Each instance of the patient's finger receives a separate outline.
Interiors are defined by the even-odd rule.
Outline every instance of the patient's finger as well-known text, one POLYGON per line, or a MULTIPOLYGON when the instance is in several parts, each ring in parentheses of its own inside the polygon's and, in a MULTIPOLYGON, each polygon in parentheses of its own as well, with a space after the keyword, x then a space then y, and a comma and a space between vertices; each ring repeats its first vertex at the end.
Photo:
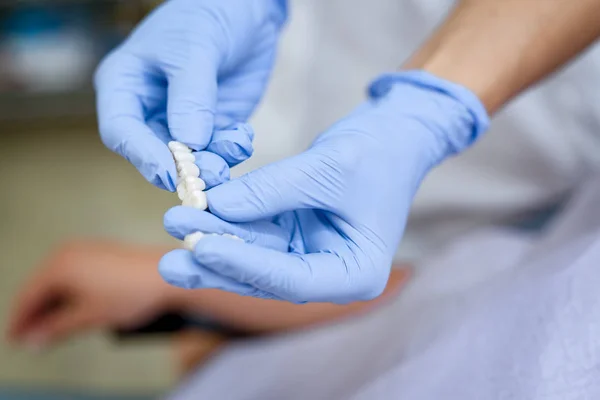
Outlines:
POLYGON ((71 304, 60 308, 43 316, 24 336, 23 340, 25 345, 34 350, 40 350, 53 343, 63 340, 72 335, 93 328, 95 320, 94 315, 91 311, 90 307, 87 307, 83 304, 71 304))
POLYGON ((8 338, 11 340, 18 340, 31 329, 36 325, 38 319, 47 311, 53 300, 59 294, 60 289, 56 282, 53 280, 52 275, 44 272, 35 276, 24 287, 18 295, 14 304, 8 326, 8 338))

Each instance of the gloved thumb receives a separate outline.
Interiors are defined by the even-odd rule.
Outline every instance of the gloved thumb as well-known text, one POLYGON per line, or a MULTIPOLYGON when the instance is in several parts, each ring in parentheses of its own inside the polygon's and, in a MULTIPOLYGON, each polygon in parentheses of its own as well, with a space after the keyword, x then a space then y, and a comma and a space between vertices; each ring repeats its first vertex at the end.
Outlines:
POLYGON ((239 178, 231 180, 213 188, 207 192, 209 209, 214 215, 231 222, 248 222, 268 218, 286 211, 309 208, 326 208, 329 190, 325 187, 331 183, 327 171, 321 168, 324 164, 320 158, 319 154, 310 150, 297 156, 271 164, 251 172, 239 178))
POLYGON ((184 67, 168 76, 167 120, 170 133, 172 137, 196 150, 202 150, 206 148, 210 141, 213 132, 217 98, 218 61, 220 57, 209 45, 205 45, 206 49, 195 49, 190 56, 190 59, 184 67))

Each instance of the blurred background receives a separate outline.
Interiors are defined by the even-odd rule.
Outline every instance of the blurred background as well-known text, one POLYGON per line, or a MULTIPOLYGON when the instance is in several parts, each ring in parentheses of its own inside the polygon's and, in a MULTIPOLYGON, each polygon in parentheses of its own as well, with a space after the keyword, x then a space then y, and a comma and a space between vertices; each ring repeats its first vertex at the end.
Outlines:
POLYGON ((120 42, 143 16, 156 5, 157 1, 143 0, 136 1, 92 0, 56 0, 52 1, 1 1, 0 6, 2 44, 0 48, 0 89, 2 96, 1 118, 3 122, 40 121, 45 118, 60 120, 67 118, 81 120, 93 116, 93 100, 90 78, 99 59, 110 49, 120 42))
MULTIPOLYGON (((157 1, 141 0, 116 1, 96 0, 15 1, 0 1, 0 166, 4 183, 0 200, 0 267, 0 327, 3 332, 11 301, 26 278, 48 252, 59 242, 77 237, 109 237, 151 243, 164 243, 170 241, 162 229, 161 215, 164 210, 176 204, 176 198, 151 187, 123 160, 105 149, 98 138, 91 77, 99 59, 124 38, 140 19, 156 5, 157 1)), ((19 398, 16 393, 27 392, 30 396, 55 389, 63 392, 132 395, 157 394, 172 384, 175 375, 172 350, 169 340, 149 338, 122 343, 107 335, 90 335, 40 355, 9 347, 0 340, 0 398, 19 398)))

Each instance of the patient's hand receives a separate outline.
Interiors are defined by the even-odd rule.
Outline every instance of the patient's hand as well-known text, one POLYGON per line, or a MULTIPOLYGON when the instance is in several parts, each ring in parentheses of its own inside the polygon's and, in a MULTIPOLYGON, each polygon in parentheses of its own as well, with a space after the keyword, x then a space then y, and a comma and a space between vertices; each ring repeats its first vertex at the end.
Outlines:
POLYGON ((166 284, 159 275, 156 268, 158 261, 166 249, 98 241, 79 241, 63 245, 42 263, 41 267, 22 289, 14 305, 8 335, 11 340, 36 348, 42 347, 75 334, 92 329, 127 329, 142 325, 167 310, 174 291, 181 291, 166 284))

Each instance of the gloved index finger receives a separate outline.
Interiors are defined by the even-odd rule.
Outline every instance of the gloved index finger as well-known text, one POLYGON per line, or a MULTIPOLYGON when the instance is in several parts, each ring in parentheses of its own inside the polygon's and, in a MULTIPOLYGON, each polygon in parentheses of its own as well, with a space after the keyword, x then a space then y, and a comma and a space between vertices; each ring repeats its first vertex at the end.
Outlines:
POLYGON ((346 265, 339 256, 333 253, 316 253, 304 255, 282 252, 218 236, 211 236, 201 239, 197 244, 195 254, 197 261, 203 266, 239 282, 251 286, 280 298, 296 303, 313 302, 344 302, 348 298, 364 300, 375 298, 379 294, 372 291, 368 276, 365 274, 363 282, 350 279, 346 265))
POLYGON ((225 160, 230 167, 237 165, 251 157, 254 151, 252 141, 254 137, 254 132, 251 126, 245 123, 238 123, 229 128, 215 131, 209 144, 207 150, 220 156, 225 160))
POLYGON ((185 236, 199 231, 204 233, 229 234, 236 236, 247 242, 259 245, 264 247, 282 251, 288 251, 290 240, 290 233, 277 225, 269 221, 258 221, 251 223, 229 223, 207 212, 188 207, 177 206, 167 211, 164 216, 164 222, 165 230, 172 236, 182 241, 185 236))
POLYGON ((174 139, 183 143, 195 150, 204 150, 210 142, 214 127, 217 99, 217 84, 218 64, 221 58, 220 51, 206 38, 198 37, 188 50, 186 65, 174 71, 167 71, 168 82, 167 113, 169 131, 174 139))
POLYGON ((249 222, 269 218, 287 211, 310 208, 326 209, 328 205, 328 200, 337 194, 336 177, 331 174, 331 168, 322 168, 324 160, 320 159, 320 154, 307 151, 300 154, 265 166, 211 189, 207 193, 209 210, 214 214, 225 220, 233 222, 249 222))
POLYGON ((126 62, 127 58, 113 54, 106 59, 98 69, 95 78, 95 83, 97 98, 97 110, 100 134, 103 142, 108 148, 122 156, 134 165, 146 179, 157 187, 171 191, 175 191, 176 175, 175 165, 168 147, 155 134, 146 122, 146 117, 143 105, 140 98, 141 93, 158 90, 144 80, 146 72, 140 63, 126 62))
POLYGON ((181 249, 176 249, 164 255, 159 264, 159 272, 165 281, 174 286, 189 289, 218 289, 235 293, 245 296, 249 296, 270 299, 275 298, 270 294, 259 290, 249 285, 238 282, 211 270, 207 269, 195 261, 193 255, 188 251, 181 249))
POLYGON ((230 169, 224 159, 218 155, 208 151, 201 151, 193 153, 195 160, 195 164, 199 167, 200 173, 200 178, 205 182, 207 190, 229 180, 230 178, 230 169))

